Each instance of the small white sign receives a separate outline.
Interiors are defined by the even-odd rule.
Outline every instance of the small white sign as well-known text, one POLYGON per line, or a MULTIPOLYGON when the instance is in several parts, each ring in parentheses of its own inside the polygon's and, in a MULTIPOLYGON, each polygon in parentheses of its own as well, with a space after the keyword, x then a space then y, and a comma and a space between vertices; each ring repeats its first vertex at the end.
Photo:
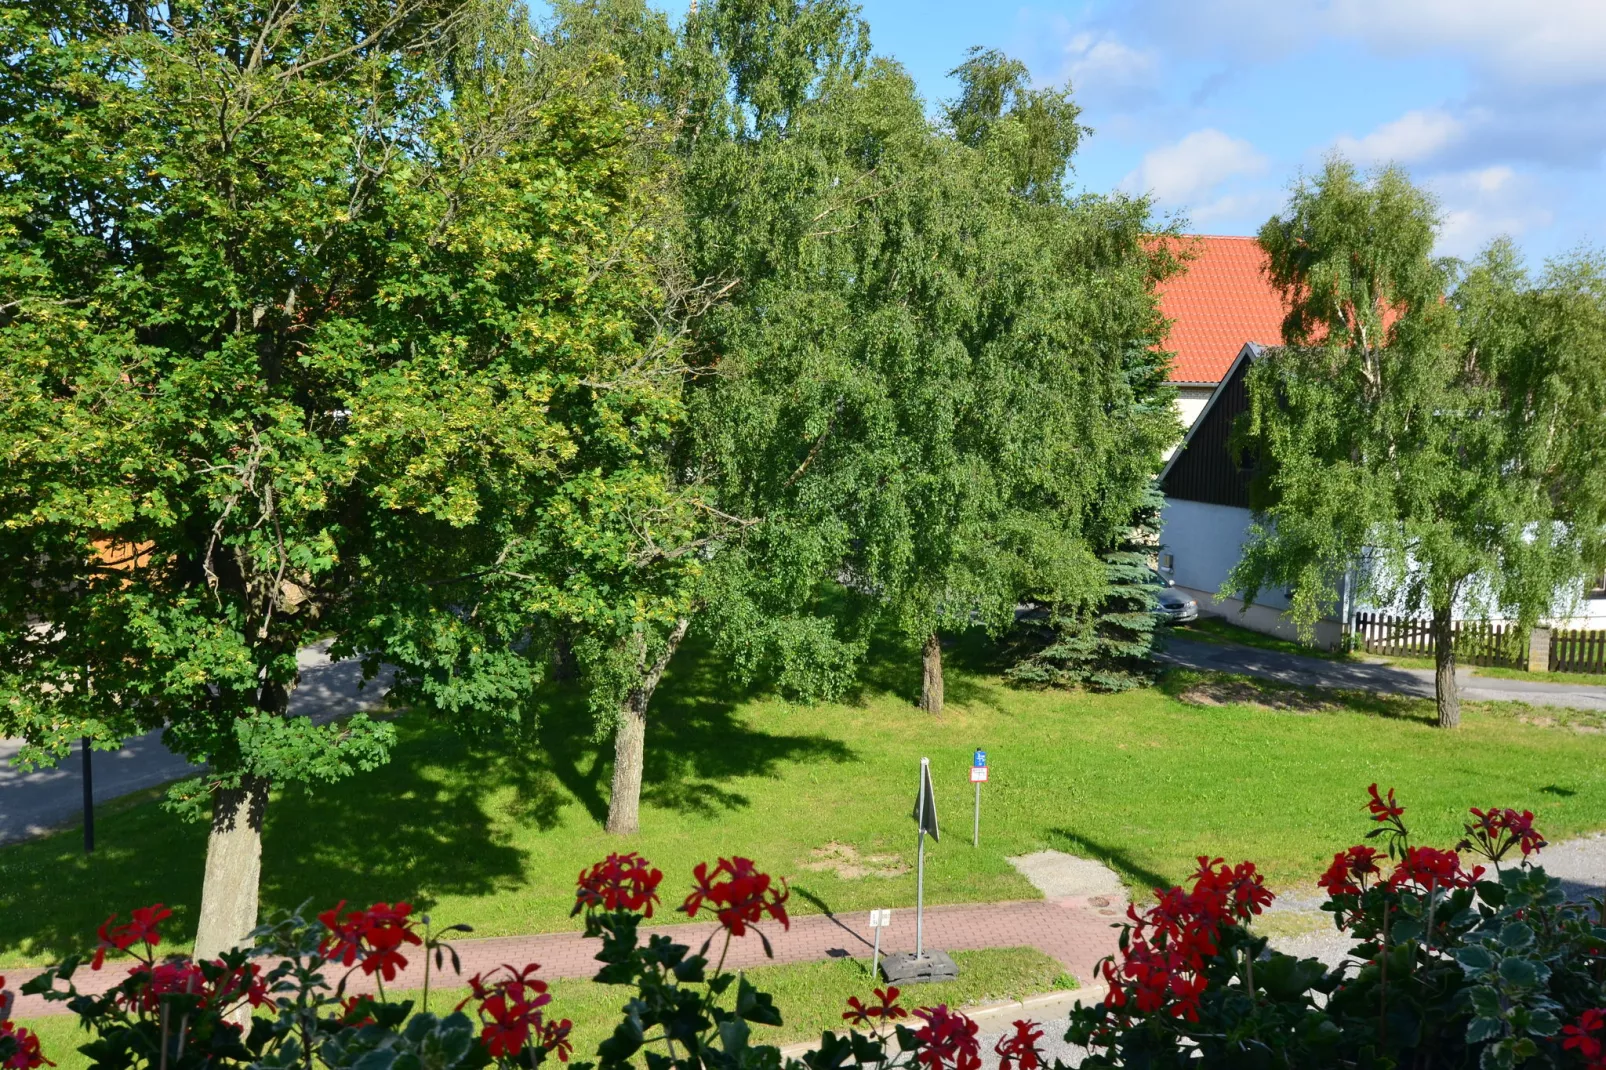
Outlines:
POLYGON ((970 770, 970 780, 974 783, 982 783, 988 781, 988 767, 984 766, 972 766, 970 770))
POLYGON ((889 909, 875 910, 870 911, 870 917, 869 924, 871 928, 889 927, 893 909, 889 909))

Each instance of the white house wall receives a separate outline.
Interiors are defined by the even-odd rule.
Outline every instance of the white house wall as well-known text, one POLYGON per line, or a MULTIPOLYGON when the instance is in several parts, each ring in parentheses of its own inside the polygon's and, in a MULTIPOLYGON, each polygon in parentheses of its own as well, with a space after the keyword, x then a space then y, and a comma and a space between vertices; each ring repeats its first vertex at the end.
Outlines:
MULTIPOLYGON (((1548 617, 1540 622, 1553 627, 1569 629, 1606 629, 1606 597, 1588 595, 1581 591, 1572 596, 1561 596, 1555 602, 1548 617)), ((1504 622, 1513 619, 1490 607, 1492 599, 1463 594, 1452 610, 1456 619, 1471 619, 1504 622)), ((1384 604, 1368 601, 1357 605, 1357 611, 1395 616, 1428 619, 1428 613, 1407 611, 1403 598, 1392 604, 1384 604)))
MULTIPOLYGON (((1271 590, 1261 592, 1255 605, 1246 608, 1241 599, 1216 597, 1240 557, 1248 536, 1252 513, 1244 508, 1167 498, 1162 513, 1160 560, 1162 567, 1169 565, 1169 577, 1198 601, 1202 610, 1258 632, 1294 640, 1298 638, 1297 628, 1285 613, 1289 603, 1281 591, 1271 590)), ((1337 648, 1342 626, 1334 619, 1316 623, 1315 645, 1328 649, 1337 648)))

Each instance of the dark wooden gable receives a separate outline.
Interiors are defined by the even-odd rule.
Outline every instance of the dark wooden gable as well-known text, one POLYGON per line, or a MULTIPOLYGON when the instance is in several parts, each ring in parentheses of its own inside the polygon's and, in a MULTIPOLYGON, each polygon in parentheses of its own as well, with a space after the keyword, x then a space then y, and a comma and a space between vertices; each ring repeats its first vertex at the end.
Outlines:
POLYGON ((1165 473, 1162 490, 1167 498, 1249 508, 1249 470, 1234 463, 1228 444, 1234 422, 1247 408, 1246 379, 1251 360, 1238 360, 1228 379, 1212 398, 1212 402, 1200 416, 1198 424, 1165 473))

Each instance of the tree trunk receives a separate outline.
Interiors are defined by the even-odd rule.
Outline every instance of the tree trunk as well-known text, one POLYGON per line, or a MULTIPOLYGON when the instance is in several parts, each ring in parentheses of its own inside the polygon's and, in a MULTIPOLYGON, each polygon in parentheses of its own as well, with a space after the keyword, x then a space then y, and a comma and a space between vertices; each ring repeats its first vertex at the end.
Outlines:
POLYGON ((1452 605, 1434 606, 1432 625, 1435 656, 1435 675, 1436 701, 1440 728, 1457 728, 1460 724, 1459 692, 1455 674, 1455 654, 1452 621, 1452 605))
POLYGON ((616 733, 616 753, 606 830, 613 834, 627 835, 639 832, 639 804, 643 777, 647 712, 653 693, 689 626, 689 616, 679 618, 668 636, 663 650, 635 688, 630 691, 621 707, 620 723, 616 733))
POLYGON ((194 952, 196 959, 210 959, 243 943, 247 934, 257 926, 262 826, 269 795, 269 780, 246 774, 237 788, 219 789, 214 793, 212 822, 208 842, 198 928, 194 952))
POLYGON ((941 644, 937 633, 933 632, 925 640, 922 653, 923 671, 921 699, 919 705, 922 710, 932 714, 941 714, 944 706, 944 688, 941 644))

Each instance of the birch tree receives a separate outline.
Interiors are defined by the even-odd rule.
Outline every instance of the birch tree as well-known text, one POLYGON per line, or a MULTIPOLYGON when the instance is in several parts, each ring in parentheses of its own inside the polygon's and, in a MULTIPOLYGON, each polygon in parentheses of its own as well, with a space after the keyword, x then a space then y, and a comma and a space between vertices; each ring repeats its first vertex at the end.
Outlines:
POLYGON ((1460 719, 1452 636, 1455 617, 1503 613, 1524 626, 1567 609, 1601 565, 1606 486, 1599 469, 1606 432, 1606 294, 1600 260, 1584 256, 1558 261, 1533 278, 1508 242, 1497 242, 1470 266, 1433 257, 1439 221, 1433 200, 1392 167, 1365 179, 1341 159, 1332 159, 1320 173, 1295 185, 1288 207, 1260 230, 1272 278, 1289 304, 1282 347, 1269 351, 1248 373, 1250 408, 1239 430, 1238 446, 1255 469, 1252 497, 1256 518, 1245 553, 1224 587, 1252 598, 1269 587, 1291 589, 1293 616, 1306 631, 1336 604, 1339 579, 1353 570, 1360 598, 1432 618, 1439 724, 1453 729, 1460 719))

